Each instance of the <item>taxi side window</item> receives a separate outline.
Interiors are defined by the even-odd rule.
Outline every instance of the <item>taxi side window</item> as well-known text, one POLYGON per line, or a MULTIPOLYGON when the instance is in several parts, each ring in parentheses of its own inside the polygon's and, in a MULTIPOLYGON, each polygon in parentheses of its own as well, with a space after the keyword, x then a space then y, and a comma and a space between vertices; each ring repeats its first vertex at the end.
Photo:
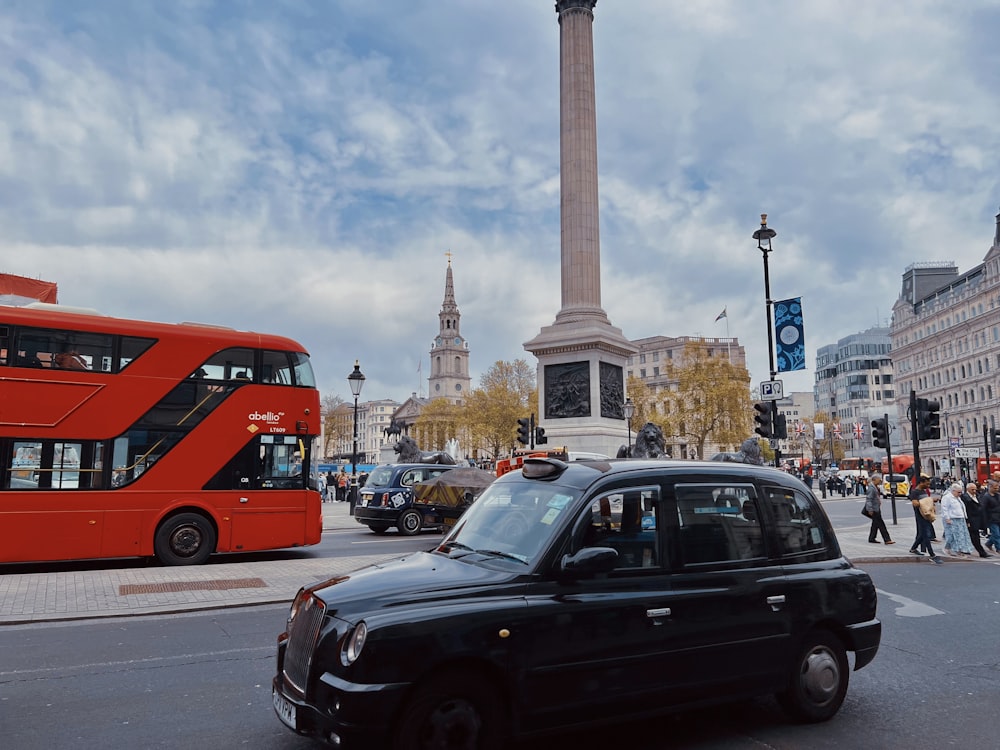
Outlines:
POLYGON ((590 507, 590 519, 584 530, 583 547, 610 547, 616 549, 619 555, 616 569, 647 568, 657 567, 663 558, 659 545, 657 530, 657 517, 659 502, 659 490, 655 487, 645 487, 616 490, 596 497, 590 507))
POLYGON ((681 557, 684 565, 743 561, 766 557, 765 545, 756 504, 756 494, 753 485, 726 485, 707 483, 703 484, 679 484, 675 486, 681 557))
POLYGON ((799 492, 781 487, 767 487, 762 490, 766 502, 770 505, 775 522, 775 529, 782 553, 786 555, 809 552, 826 547, 825 524, 818 516, 818 505, 799 492))

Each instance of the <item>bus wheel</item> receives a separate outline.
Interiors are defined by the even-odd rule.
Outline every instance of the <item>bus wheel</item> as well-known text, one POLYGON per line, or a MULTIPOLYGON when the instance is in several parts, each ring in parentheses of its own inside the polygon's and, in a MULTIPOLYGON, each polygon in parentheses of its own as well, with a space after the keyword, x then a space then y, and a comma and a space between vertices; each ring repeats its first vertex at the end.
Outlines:
POLYGON ((154 540, 154 554, 165 565, 193 565, 205 563, 215 548, 216 535, 211 523, 204 517, 195 513, 182 513, 165 520, 157 530, 154 540))

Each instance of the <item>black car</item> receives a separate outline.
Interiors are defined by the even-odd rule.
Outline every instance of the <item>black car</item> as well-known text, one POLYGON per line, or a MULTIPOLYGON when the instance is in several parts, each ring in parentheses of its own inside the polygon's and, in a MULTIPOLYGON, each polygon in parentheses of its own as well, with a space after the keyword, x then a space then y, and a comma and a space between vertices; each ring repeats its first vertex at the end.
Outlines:
POLYGON ((502 748, 510 738, 772 693, 794 719, 813 722, 831 719, 846 697, 852 651, 856 670, 873 661, 880 643, 881 625, 876 616, 876 590, 869 576, 843 557, 829 520, 813 494, 797 479, 777 470, 745 464, 638 460, 572 463, 539 457, 492 483, 433 551, 417 553, 301 589, 291 607, 286 630, 279 638, 272 700, 278 717, 291 729, 346 748, 502 748))
POLYGON ((354 518, 377 534, 385 533, 390 527, 395 526, 401 535, 417 535, 422 529, 431 527, 440 528, 444 520, 434 513, 434 508, 416 508, 413 504, 414 497, 413 486, 429 480, 458 467, 454 465, 416 463, 412 464, 388 464, 376 466, 369 476, 365 486, 360 489, 354 511, 354 518))

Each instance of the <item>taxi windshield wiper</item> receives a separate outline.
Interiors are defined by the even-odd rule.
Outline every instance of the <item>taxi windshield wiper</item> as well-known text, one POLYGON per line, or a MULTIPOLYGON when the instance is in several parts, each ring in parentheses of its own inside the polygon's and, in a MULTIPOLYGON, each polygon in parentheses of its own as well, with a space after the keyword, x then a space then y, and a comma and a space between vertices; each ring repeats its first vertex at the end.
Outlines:
POLYGON ((528 564, 527 560, 520 556, 497 550, 488 550, 478 549, 474 552, 489 556, 493 556, 516 561, 526 565, 528 564))

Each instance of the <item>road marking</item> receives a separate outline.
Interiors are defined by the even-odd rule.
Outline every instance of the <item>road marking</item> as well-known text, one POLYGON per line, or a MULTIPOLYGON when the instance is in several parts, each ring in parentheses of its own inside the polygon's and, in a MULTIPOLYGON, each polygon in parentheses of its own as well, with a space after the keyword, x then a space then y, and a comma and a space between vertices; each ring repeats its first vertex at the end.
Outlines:
POLYGON ((893 594, 877 589, 879 596, 887 598, 899 605, 896 609, 895 614, 904 617, 923 617, 935 615, 941 615, 946 613, 931 606, 902 596, 893 594))

